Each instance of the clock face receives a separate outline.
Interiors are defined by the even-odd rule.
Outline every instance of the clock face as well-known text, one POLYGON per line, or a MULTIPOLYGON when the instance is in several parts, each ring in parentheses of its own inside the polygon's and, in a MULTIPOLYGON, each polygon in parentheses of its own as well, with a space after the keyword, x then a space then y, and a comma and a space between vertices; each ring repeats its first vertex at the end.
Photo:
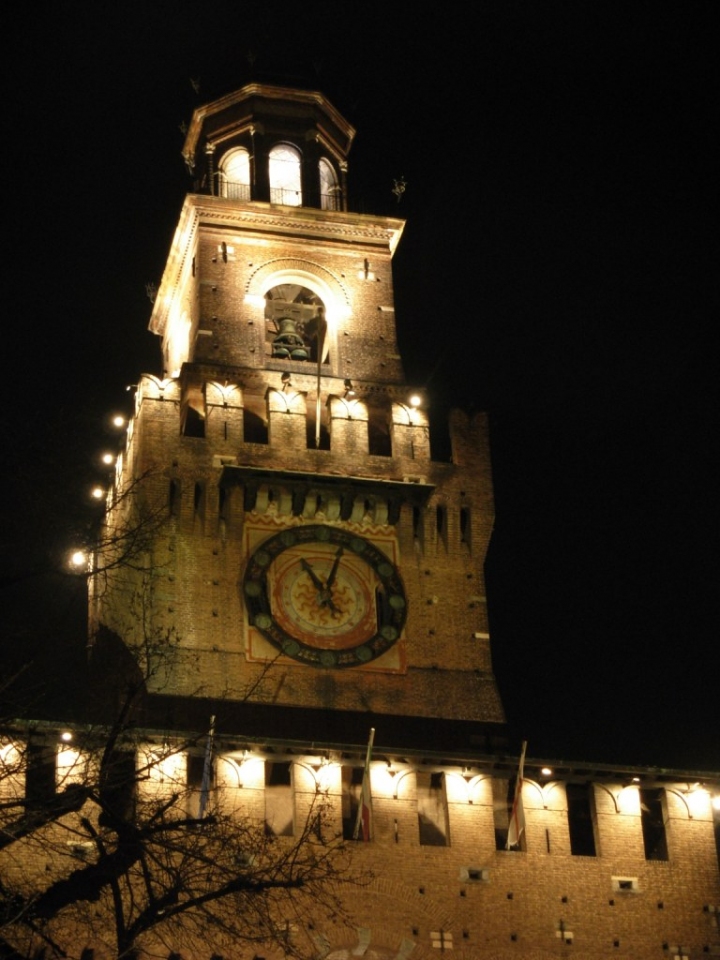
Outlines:
POLYGON ((370 541, 347 530, 321 525, 289 528, 263 542, 250 556, 243 582, 243 592, 250 623, 283 654, 307 664, 320 667, 350 667, 368 663, 387 651, 400 637, 406 616, 406 597, 399 573, 386 554, 370 541))

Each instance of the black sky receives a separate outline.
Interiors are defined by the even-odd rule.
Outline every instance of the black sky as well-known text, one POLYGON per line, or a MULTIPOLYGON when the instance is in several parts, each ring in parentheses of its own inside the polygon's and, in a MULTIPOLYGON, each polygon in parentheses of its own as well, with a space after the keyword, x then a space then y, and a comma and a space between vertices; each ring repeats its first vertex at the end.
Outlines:
MULTIPOLYGON (((717 230, 708 213, 717 196, 717 166, 710 148, 717 128, 717 72, 712 48, 713 4, 484 3, 465 5, 286 3, 241 4, 120 3, 107 7, 81 2, 10 17, 4 123, 5 279, 4 476, 3 559, 15 571, 55 562, 87 521, 86 491, 97 473, 96 453, 108 439, 106 414, 129 400, 124 387, 158 366, 158 347, 147 330, 150 308, 144 283, 159 280, 187 183, 179 149, 193 108, 253 80, 320 88, 359 131, 349 164, 353 208, 408 219, 395 265, 397 317, 408 380, 427 386, 438 412, 454 403, 490 411, 498 517, 487 569, 495 664, 515 740, 526 736, 532 756, 683 767, 720 767, 718 549, 717 230), (399 205, 390 189, 403 176, 409 186, 399 205)), ((53 594, 29 581, 9 593, 5 643, 29 648, 42 637, 74 636, 78 597, 53 580, 53 594), (17 614, 30 597, 34 616, 17 614)))

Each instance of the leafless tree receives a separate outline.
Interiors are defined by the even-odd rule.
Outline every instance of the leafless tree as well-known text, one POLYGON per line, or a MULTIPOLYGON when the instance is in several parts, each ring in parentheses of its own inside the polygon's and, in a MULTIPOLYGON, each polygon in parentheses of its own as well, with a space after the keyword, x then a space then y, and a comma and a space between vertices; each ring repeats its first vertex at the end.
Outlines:
MULTIPOLYGON (((243 809, 237 791, 205 774, 189 786, 188 756, 210 771, 212 739, 208 733, 170 740, 134 726, 133 714, 145 677, 130 678, 113 723, 73 730, 71 743, 62 744, 60 730, 39 724, 6 724, 0 760, 0 958, 83 957, 83 950, 95 949, 95 957, 135 958, 185 952, 194 957, 233 955, 239 942, 255 942, 284 956, 319 952, 306 918, 341 918, 340 884, 363 881, 351 868, 351 845, 344 843, 331 795, 308 767, 303 789, 295 795, 296 824, 293 836, 276 836, 261 809, 243 809)), ((155 649, 153 670, 172 652, 172 639, 155 649)))

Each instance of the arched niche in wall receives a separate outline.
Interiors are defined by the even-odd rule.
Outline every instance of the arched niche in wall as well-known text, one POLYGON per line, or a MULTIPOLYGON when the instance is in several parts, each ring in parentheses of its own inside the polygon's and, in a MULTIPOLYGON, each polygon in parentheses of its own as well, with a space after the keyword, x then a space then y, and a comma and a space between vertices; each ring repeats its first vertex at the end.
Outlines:
POLYGON ((342 206, 341 201, 341 190, 335 169, 329 160, 323 157, 319 161, 318 167, 320 186, 320 191, 321 209, 326 210, 340 210, 342 206))
POLYGON ((347 291, 337 278, 324 267, 309 261, 289 259, 280 259, 261 265, 250 278, 246 290, 246 302, 262 310, 264 325, 264 346, 266 361, 275 361, 279 364, 294 362, 316 365, 320 343, 325 374, 339 375, 340 369, 337 347, 340 328, 350 315, 350 305, 347 291), (318 337, 324 323, 325 337, 318 337), (283 319, 291 322, 283 324, 283 319))
POLYGON ((230 150, 222 157, 218 174, 219 188, 219 195, 234 200, 251 200, 251 180, 250 157, 249 151, 243 147, 237 147, 230 150))
POLYGON ((300 151, 293 145, 288 143, 278 143, 270 150, 269 159, 270 202, 280 204, 294 206, 301 206, 303 201, 302 192, 301 157, 300 151))

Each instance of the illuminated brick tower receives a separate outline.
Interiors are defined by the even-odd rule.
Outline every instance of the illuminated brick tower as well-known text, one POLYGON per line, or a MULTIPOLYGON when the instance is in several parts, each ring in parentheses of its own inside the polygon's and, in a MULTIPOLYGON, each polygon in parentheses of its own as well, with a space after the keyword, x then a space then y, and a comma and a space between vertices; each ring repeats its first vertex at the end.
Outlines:
MULTIPOLYGON (((514 792, 518 760, 499 751, 505 723, 491 665, 483 570, 493 511, 485 419, 455 412, 450 420, 451 461, 434 462, 430 452, 426 396, 405 384, 396 336, 391 263, 404 223, 347 211, 345 174, 354 131, 321 94, 252 85, 195 112, 183 151, 196 186, 184 204, 149 326, 162 340, 163 371, 141 377, 95 566, 91 596, 93 658, 107 686, 139 663, 149 693, 130 725, 136 738, 120 752, 136 793, 179 789, 194 802, 213 788, 225 808, 262 823, 263 836, 297 837, 318 794, 331 806, 333 836, 353 839, 369 794, 373 829, 352 847, 353 861, 374 878, 346 889, 341 920, 305 910, 288 933, 316 960, 429 960, 452 950, 459 960, 552 960, 573 955, 589 960, 720 957, 720 777, 716 774, 526 759, 519 793, 514 792), (175 773, 138 768, 160 743, 170 749, 175 773), (376 728, 375 752, 365 765, 369 728, 376 728), (203 738, 210 716, 216 716, 216 737, 203 738)), ((276 940, 266 948, 233 943, 226 960, 285 960, 276 940)), ((29 844, 29 860, 44 877, 48 867, 29 844)), ((50 732, 43 746, 61 758, 50 732)))
POLYGON ((334 739, 334 730, 362 743, 371 718, 382 738, 488 749, 505 722, 491 666, 483 566, 494 517, 485 416, 451 416, 452 462, 431 460, 426 395, 406 385, 397 342, 391 264, 404 221, 347 211, 347 159, 355 132, 322 94, 253 84, 194 112, 183 154, 196 186, 185 200, 149 326, 162 339, 163 375, 141 377, 126 455, 119 467, 119 490, 144 477, 135 497, 166 514, 151 535, 145 576, 126 570, 113 590, 96 590, 93 621, 116 632, 130 647, 142 643, 148 632, 173 631, 180 646, 171 671, 156 682, 164 696, 205 698, 248 707, 272 703, 273 727, 334 739))

